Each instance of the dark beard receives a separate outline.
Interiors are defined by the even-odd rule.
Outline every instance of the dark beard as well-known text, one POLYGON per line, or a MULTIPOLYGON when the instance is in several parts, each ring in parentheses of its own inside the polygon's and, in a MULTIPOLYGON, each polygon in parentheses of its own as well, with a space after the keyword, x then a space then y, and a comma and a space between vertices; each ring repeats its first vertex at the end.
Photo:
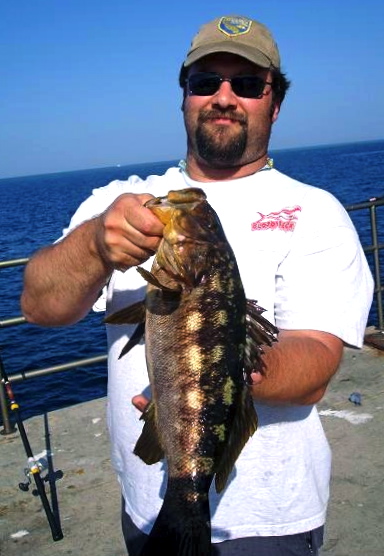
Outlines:
MULTIPOLYGON (((226 129, 218 130, 214 135, 205 127, 204 122, 216 117, 226 117, 226 114, 219 114, 211 112, 204 112, 199 119, 195 137, 197 151, 200 157, 213 167, 230 167, 238 163, 245 151, 247 143, 247 127, 245 119, 236 118, 241 124, 240 130, 238 136, 226 137, 226 129)), ((234 115, 227 116, 233 119, 234 115)))

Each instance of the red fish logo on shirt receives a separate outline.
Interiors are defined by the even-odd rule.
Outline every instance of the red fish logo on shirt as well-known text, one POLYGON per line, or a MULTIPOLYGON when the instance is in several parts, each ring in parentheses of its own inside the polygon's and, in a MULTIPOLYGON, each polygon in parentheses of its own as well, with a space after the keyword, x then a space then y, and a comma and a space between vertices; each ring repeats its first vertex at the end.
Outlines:
POLYGON ((298 213, 302 210, 300 206, 296 205, 297 206, 284 208, 279 211, 268 213, 267 215, 258 212, 260 218, 251 224, 251 231, 262 230, 273 230, 278 229, 286 232, 290 232, 294 230, 298 219, 298 213))

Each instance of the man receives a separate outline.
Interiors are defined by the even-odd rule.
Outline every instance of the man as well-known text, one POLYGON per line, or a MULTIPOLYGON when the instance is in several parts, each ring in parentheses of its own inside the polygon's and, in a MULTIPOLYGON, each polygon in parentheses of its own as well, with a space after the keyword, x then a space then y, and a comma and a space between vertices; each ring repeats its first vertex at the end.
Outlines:
MULTIPOLYGON (((153 196, 164 195, 170 190, 193 186, 202 187, 221 220, 228 239, 235 252, 247 298, 257 300, 266 310, 265 316, 280 328, 279 341, 265 351, 263 375, 254 373, 251 389, 259 418, 259 428, 243 449, 225 491, 219 496, 211 489, 210 497, 214 553, 221 555, 253 554, 273 556, 317 554, 322 542, 330 480, 330 451, 315 407, 340 363, 344 343, 361 347, 372 296, 372 279, 354 227, 342 206, 327 192, 295 181, 275 170, 267 154, 270 134, 289 83, 280 69, 279 51, 269 31, 261 24, 245 17, 234 16, 218 18, 199 29, 180 71, 180 84, 184 92, 183 111, 188 140, 186 162, 160 176, 150 176, 144 181, 135 176, 98 189, 80 206, 62 240, 37 252, 26 267, 22 309, 29 321, 46 326, 75 323, 89 311, 107 283, 107 313, 112 313, 141 299, 146 285, 134 266, 151 267, 150 259, 161 240, 163 225, 143 204, 153 196)), ((164 473, 162 463, 147 466, 131 452, 143 427, 138 418, 149 396, 143 344, 138 345, 119 361, 118 357, 134 327, 107 326, 109 349, 109 399, 108 418, 112 447, 112 458, 124 495, 123 528, 130 556, 138 555, 159 511, 162 501, 164 473)))

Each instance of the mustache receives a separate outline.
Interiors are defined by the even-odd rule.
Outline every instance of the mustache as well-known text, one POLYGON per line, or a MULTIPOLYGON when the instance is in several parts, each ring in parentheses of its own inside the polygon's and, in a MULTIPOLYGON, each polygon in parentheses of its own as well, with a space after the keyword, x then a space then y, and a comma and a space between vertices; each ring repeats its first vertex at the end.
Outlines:
POLYGON ((205 110, 200 113, 198 120, 200 124, 208 121, 212 119, 225 118, 229 119, 233 121, 236 121, 243 125, 247 125, 247 117, 241 114, 237 114, 231 111, 209 110, 205 110))

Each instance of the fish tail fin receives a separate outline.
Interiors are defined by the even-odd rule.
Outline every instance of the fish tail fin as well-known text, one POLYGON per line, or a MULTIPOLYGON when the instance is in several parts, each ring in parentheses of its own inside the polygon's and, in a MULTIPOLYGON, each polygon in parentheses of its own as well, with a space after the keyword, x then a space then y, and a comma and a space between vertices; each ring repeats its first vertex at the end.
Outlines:
POLYGON ((157 556, 162 553, 171 556, 211 556, 212 552, 211 543, 211 531, 209 501, 206 495, 193 503, 183 500, 168 488, 163 505, 146 542, 139 556, 157 556))

